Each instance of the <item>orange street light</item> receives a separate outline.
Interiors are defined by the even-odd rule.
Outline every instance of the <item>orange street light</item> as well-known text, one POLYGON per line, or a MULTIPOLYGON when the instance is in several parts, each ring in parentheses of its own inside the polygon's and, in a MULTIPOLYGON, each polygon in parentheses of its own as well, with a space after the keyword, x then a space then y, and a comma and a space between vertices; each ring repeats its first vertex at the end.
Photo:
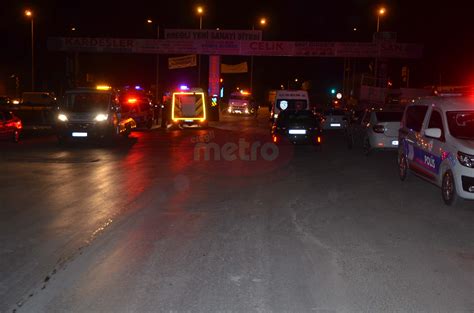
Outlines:
POLYGON ((25 16, 29 18, 31 22, 31 91, 34 91, 35 87, 34 62, 34 21, 33 14, 32 10, 28 9, 27 8, 24 12, 25 16))
POLYGON ((380 17, 384 16, 386 13, 386 9, 383 7, 381 7, 377 12, 377 32, 381 31, 380 30, 380 17))

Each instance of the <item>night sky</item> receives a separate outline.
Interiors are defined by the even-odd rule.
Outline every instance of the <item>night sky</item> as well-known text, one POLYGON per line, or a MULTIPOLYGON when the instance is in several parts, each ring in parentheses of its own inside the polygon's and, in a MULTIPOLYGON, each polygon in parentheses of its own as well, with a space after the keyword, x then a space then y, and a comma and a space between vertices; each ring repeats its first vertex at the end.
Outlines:
MULTIPOLYGON (((179 1, 59 1, 49 0, 24 2, 20 1, 4 0, 0 3, 0 30, 4 43, 0 53, 0 79, 4 80, 14 72, 23 78, 22 85, 28 85, 30 42, 30 24, 23 14, 25 8, 31 8, 35 13, 36 44, 38 71, 38 80, 42 81, 45 88, 58 88, 64 75, 65 59, 64 55, 46 51, 46 38, 50 36, 129 37, 151 38, 156 36, 156 30, 145 22, 148 17, 159 22, 161 28, 197 28, 199 22, 194 10, 198 4, 205 5, 204 28, 239 29, 249 29, 259 16, 268 17, 269 24, 264 31, 264 39, 269 40, 356 41, 370 41, 376 26, 376 10, 381 4, 387 8, 388 13, 381 23, 381 31, 393 31, 398 33, 398 41, 425 44, 423 60, 406 62, 411 66, 413 84, 417 86, 436 84, 474 84, 474 20, 468 1, 376 1, 360 0, 338 1, 267 1, 179 1), (71 27, 78 28, 75 32, 70 31, 71 27), (353 32, 355 26, 359 31, 353 32)), ((295 77, 311 80, 323 88, 342 83, 342 59, 322 59, 258 58, 256 76, 262 88, 271 88, 295 77)), ((152 85, 154 79, 154 55, 80 55, 81 72, 90 72, 116 83, 135 82, 152 85)), ((182 77, 189 79, 189 71, 168 73, 165 69, 162 74, 164 79, 175 82, 182 77)), ((223 61, 229 63, 245 61, 243 57, 226 57, 223 61)), ((246 78, 236 76, 228 79, 237 80, 246 78)), ((166 59, 162 58, 162 66, 166 68, 166 59)), ((366 65, 362 62, 363 71, 366 65)))

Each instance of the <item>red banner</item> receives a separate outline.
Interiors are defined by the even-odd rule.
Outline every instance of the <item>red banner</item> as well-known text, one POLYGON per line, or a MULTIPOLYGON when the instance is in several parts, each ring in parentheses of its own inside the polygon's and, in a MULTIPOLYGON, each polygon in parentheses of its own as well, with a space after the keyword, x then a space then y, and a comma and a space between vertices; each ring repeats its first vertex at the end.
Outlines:
POLYGON ((213 55, 209 57, 209 95, 211 96, 215 95, 219 95, 220 85, 220 56, 213 55))

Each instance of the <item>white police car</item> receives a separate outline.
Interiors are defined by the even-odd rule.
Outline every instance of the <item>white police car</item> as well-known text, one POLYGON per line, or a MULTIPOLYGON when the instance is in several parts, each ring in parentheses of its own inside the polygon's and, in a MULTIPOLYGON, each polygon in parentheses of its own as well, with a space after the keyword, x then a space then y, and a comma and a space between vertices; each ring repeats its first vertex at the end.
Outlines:
POLYGON ((399 132, 399 151, 398 155, 399 173, 401 180, 405 180, 408 174, 412 172, 428 181, 441 187, 443 200, 448 205, 453 204, 458 197, 474 200, 474 97, 463 97, 434 97, 416 100, 406 107, 399 132))

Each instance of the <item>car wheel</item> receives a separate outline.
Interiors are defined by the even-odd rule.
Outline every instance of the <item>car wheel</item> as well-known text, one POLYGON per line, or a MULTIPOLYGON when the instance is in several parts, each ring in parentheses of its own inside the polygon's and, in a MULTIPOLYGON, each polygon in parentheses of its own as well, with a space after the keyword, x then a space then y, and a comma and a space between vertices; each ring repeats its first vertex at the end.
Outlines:
POLYGON ((442 196, 444 201, 446 205, 453 205, 456 201, 458 196, 457 196, 455 184, 454 177, 451 170, 447 170, 444 174, 443 176, 441 189, 442 191, 442 196))
POLYGON ((368 156, 369 156, 370 152, 371 152, 372 148, 370 144, 369 138, 365 138, 363 146, 363 150, 365 155, 368 156))
POLYGON ((405 154, 401 154, 399 158, 399 176, 401 180, 401 181, 405 181, 409 173, 409 171, 408 162, 406 157, 405 154))
POLYGON ((12 138, 13 142, 18 143, 20 139, 20 133, 16 128, 13 134, 13 137, 12 138))

